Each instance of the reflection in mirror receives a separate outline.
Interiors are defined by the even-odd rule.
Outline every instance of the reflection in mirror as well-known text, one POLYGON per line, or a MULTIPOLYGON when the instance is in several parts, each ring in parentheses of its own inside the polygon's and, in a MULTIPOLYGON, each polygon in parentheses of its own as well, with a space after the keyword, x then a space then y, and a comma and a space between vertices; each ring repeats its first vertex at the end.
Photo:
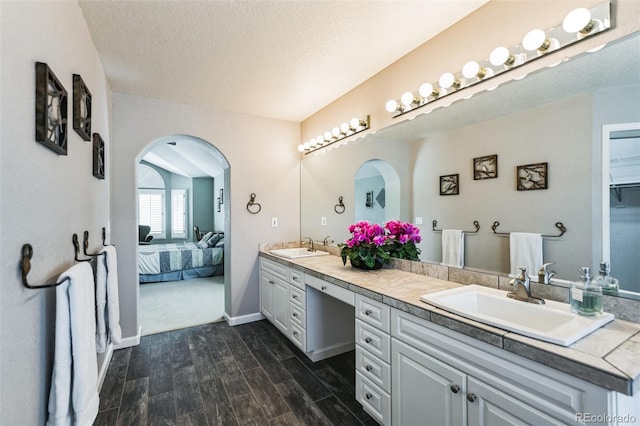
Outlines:
POLYGON ((396 171, 390 164, 385 161, 379 160, 369 160, 362 165, 358 170, 355 177, 355 221, 367 221, 371 223, 383 224, 390 220, 398 219, 400 216, 400 179, 396 171))
POLYGON ((637 261, 637 257, 640 252, 640 122, 607 125, 603 126, 603 206, 605 210, 603 216, 603 259, 610 262, 611 270, 611 275, 619 280, 621 290, 640 292, 640 265, 637 261))
MULTIPOLYGON (((412 221, 421 216, 429 226, 422 229, 421 260, 441 263, 441 236, 430 230, 431 220, 437 220, 440 227, 464 229, 473 219, 487 225, 499 221, 504 232, 525 232, 555 234, 555 222, 563 222, 568 230, 562 237, 544 239, 544 262, 555 262, 553 268, 561 279, 575 280, 579 266, 589 266, 595 271, 603 258, 602 128, 607 123, 640 122, 640 38, 637 33, 611 43, 599 51, 574 57, 557 66, 532 73, 524 79, 503 84, 495 90, 478 93, 471 98, 395 124, 328 152, 303 158, 301 170, 301 228, 303 235, 325 234, 320 226, 320 216, 329 216, 328 227, 336 227, 326 234, 348 237, 347 228, 355 217, 355 203, 364 203, 345 191, 345 203, 348 207, 341 221, 330 215, 336 198, 353 180, 357 166, 372 158, 388 161, 399 172, 401 183, 401 220, 412 221), (548 189, 516 191, 516 166, 548 162, 548 189), (473 180, 473 158, 498 155, 498 177, 494 179, 473 180), (439 176, 459 174, 459 195, 439 196, 439 176)), ((509 239, 493 235, 489 225, 465 241, 465 264, 471 268, 505 273, 509 271, 509 239)), ((616 259, 611 258, 612 274, 616 275, 616 259)))

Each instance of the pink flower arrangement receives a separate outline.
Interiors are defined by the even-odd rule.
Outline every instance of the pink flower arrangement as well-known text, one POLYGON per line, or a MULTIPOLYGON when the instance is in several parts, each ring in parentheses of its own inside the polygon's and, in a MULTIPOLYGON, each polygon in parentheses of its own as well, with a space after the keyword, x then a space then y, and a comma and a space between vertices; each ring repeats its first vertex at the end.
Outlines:
POLYGON ((363 265, 369 268, 378 267, 385 263, 389 263, 390 257, 413 260, 418 260, 419 250, 415 245, 421 241, 419 229, 411 224, 398 221, 389 221, 383 226, 365 221, 360 221, 348 227, 353 236, 340 246, 342 259, 346 265, 347 256, 355 267, 363 265))

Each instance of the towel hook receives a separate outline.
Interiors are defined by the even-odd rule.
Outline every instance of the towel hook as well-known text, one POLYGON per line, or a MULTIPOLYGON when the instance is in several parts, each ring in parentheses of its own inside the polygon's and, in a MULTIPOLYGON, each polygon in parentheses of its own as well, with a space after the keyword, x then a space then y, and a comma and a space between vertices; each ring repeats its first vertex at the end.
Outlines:
POLYGON ((248 202, 246 207, 248 211, 252 214, 258 214, 261 210, 261 206, 260 204, 255 202, 256 197, 256 193, 251 193, 249 202, 248 202), (252 206, 257 206, 257 210, 252 210, 252 206))
MULTIPOLYGON (((478 233, 478 232, 480 228, 479 222, 477 220, 472 222, 475 228, 475 231, 461 231, 464 233, 478 233)), ((437 220, 433 220, 432 223, 432 231, 437 231, 435 232, 443 231, 440 229, 436 229, 437 227, 437 220)))
POLYGON ((74 233, 72 238, 73 246, 74 244, 75 253, 74 260, 78 262, 89 261, 91 261, 91 259, 80 259, 78 258, 80 251, 79 245, 78 238, 77 234, 74 233))
MULTIPOLYGON (((105 252, 97 253, 93 254, 89 253, 87 253, 87 250, 89 246, 89 233, 88 231, 84 231, 83 251, 85 256, 95 257, 100 256, 105 254, 105 252)), ((104 239, 103 241, 103 246, 104 244, 104 239)))
POLYGON ((40 285, 36 285, 36 286, 29 284, 27 277, 31 269, 31 259, 33 255, 33 249, 31 245, 27 243, 22 246, 21 273, 23 286, 30 289, 36 289, 57 287, 58 286, 69 280, 69 277, 65 277, 62 281, 58 282, 40 285))
POLYGON ((340 214, 344 213, 346 208, 343 202, 343 196, 339 196, 338 201, 338 205, 337 203, 334 207, 334 211, 339 214, 340 214))
MULTIPOLYGON (((560 231, 560 235, 541 235, 542 237, 549 238, 554 238, 561 237, 567 230, 567 229, 562 222, 555 222, 555 227, 560 231)), ((494 234, 501 235, 508 235, 511 233, 507 232, 497 232, 496 230, 500 225, 499 221, 495 221, 492 226, 492 231, 493 229, 494 234)))

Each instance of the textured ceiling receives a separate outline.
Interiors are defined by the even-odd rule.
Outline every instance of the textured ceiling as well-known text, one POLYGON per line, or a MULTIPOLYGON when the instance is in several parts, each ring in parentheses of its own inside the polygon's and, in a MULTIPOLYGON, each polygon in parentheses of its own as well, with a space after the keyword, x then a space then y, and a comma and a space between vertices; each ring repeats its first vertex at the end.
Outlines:
POLYGON ((80 0, 80 4, 112 89, 121 92, 267 117, 300 122, 476 9, 489 0, 350 1, 120 1, 80 0))

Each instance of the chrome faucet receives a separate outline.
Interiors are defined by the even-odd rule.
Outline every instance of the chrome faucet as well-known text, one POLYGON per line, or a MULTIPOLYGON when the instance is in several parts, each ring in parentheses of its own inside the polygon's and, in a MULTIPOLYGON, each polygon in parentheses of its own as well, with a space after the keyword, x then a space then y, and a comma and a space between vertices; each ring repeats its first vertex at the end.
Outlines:
POLYGON ((331 237, 330 236, 326 236, 323 241, 323 245, 325 246, 329 246, 327 245, 335 243, 335 240, 331 239, 331 237))
POLYGON ((310 245, 310 249, 309 247, 308 251, 313 252, 315 252, 316 251, 314 247, 314 242, 312 238, 310 237, 304 237, 304 238, 309 240, 310 245))
POLYGON ((544 263, 538 272, 538 282, 541 283, 546 284, 550 284, 550 282, 551 278, 555 276, 557 272, 553 271, 549 271, 548 268, 549 266, 555 264, 552 262, 548 263, 544 263))
POLYGON ((531 296, 530 287, 530 280, 526 268, 520 268, 521 272, 519 276, 510 280, 509 284, 514 287, 514 291, 507 294, 508 297, 521 301, 530 302, 528 303, 544 304, 545 302, 543 299, 537 298, 531 296))

